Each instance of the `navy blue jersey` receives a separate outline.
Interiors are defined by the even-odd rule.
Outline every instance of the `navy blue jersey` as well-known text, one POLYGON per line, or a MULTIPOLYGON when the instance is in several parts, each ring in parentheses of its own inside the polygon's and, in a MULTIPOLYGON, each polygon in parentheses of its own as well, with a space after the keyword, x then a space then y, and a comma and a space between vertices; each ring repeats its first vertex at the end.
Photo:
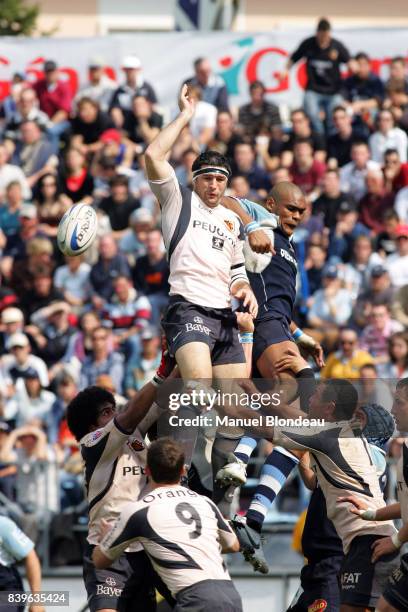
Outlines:
POLYGON ((281 228, 277 228, 274 232, 275 240, 274 246, 276 253, 271 259, 271 261, 262 273, 252 273, 248 272, 248 277, 252 288, 257 299, 259 308, 257 320, 278 319, 284 319, 289 325, 292 319, 292 313, 296 295, 296 287, 297 265, 296 257, 294 249, 288 237, 281 228))

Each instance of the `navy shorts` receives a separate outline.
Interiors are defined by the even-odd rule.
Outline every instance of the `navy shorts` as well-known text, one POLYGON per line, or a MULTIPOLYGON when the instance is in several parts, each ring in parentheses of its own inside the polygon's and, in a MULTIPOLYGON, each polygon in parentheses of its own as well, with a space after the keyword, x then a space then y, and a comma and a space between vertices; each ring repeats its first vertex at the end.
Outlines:
POLYGON ((256 363, 266 349, 271 345, 287 341, 293 341, 289 326, 285 320, 281 319, 266 319, 262 320, 256 321, 255 326, 253 352, 253 361, 256 363))
MULTIPOLYGON (((15 564, 9 567, 0 565, 0 592, 10 591, 15 593, 24 592, 23 582, 15 564)), ((0 612, 23 612, 25 608, 25 605, 9 604, 4 603, 4 605, 0 605, 0 612)))
POLYGON ((175 612, 241 612, 243 611, 241 598, 231 580, 221 580, 208 579, 199 582, 189 587, 183 589, 176 595, 177 603, 175 608, 175 612))
POLYGON ((340 599, 342 604, 358 607, 375 607, 384 589, 391 574, 399 565, 399 551, 382 557, 374 564, 371 562, 372 550, 372 544, 383 536, 369 534, 354 537, 351 543, 350 548, 344 559, 340 573, 340 599))
POLYGON ((401 612, 408 612, 408 554, 406 554, 401 558, 401 562, 399 567, 393 571, 389 579, 383 594, 384 599, 391 605, 401 612))
POLYGON ((343 560, 343 556, 336 556, 323 559, 316 563, 306 565, 302 568, 301 577, 301 585, 290 606, 287 612, 309 612, 312 610, 318 612, 337 612, 340 607, 339 572, 343 560))
POLYGON ((134 601, 138 602, 139 609, 148 612, 154 612, 156 608, 155 583, 155 573, 147 556, 144 551, 124 554, 114 561, 111 566, 105 569, 96 569, 92 560, 92 554, 93 546, 88 544, 85 551, 83 562, 83 576, 88 598, 89 611, 94 612, 105 608, 116 610, 120 612, 132 612, 134 608, 134 601))
POLYGON ((220 365, 238 363, 245 363, 245 358, 242 346, 239 340, 236 317, 231 309, 214 309, 195 305, 185 300, 180 296, 171 296, 169 304, 162 321, 162 326, 165 333, 170 354, 174 356, 177 350, 186 344, 193 342, 203 342, 209 346, 211 354, 212 365, 220 365))

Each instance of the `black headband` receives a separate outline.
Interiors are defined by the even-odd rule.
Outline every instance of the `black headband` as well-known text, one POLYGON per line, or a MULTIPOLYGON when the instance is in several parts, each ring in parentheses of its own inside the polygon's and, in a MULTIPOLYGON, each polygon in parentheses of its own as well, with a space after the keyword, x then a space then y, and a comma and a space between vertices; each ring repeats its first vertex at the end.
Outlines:
POLYGON ((228 179, 230 175, 230 173, 227 169, 223 167, 213 166, 207 166, 194 171, 193 172, 193 180, 199 176, 205 174, 220 174, 224 176, 228 179))

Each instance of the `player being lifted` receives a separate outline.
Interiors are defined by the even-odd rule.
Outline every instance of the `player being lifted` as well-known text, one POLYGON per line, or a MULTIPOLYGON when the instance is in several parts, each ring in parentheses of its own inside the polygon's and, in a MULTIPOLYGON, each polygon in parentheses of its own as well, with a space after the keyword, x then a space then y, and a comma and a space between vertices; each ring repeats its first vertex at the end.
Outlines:
MULTIPOLYGON (((264 225, 275 227, 272 237, 276 254, 271 257, 249 253, 247 259, 248 276, 259 305, 259 310, 255 325, 253 352, 253 362, 262 377, 272 380, 278 374, 284 380, 290 381, 295 375, 289 369, 277 371, 277 364, 285 353, 297 351, 293 339, 307 352, 311 353, 319 366, 323 366, 323 351, 319 344, 299 329, 292 321, 296 290, 297 265, 296 256, 292 243, 292 236, 303 217, 306 207, 304 195, 296 185, 288 182, 280 182, 271 191, 264 207, 249 201, 223 197, 223 205, 237 213, 247 228, 255 228, 264 225)), ((261 548, 260 534, 265 516, 274 499, 298 460, 290 452, 276 449, 268 457, 261 472, 260 481, 245 521, 238 519, 239 535, 244 552, 252 549, 253 553, 248 552, 247 557, 256 569, 266 573, 267 567, 261 548)), ((213 448, 213 460, 219 486, 242 485, 246 479, 246 465, 258 441, 246 435, 236 447, 236 441, 218 436, 213 448), (228 463, 221 469, 226 457, 228 463)), ((307 394, 314 391, 313 372, 305 360, 300 377, 296 377, 304 396, 302 404, 307 405, 307 394)), ((221 497, 222 493, 216 483, 214 487, 216 502, 221 497)))
MULTIPOLYGON (((210 383, 214 379, 220 381, 247 377, 245 358, 239 339, 236 318, 231 309, 231 296, 241 300, 252 316, 256 317, 258 310, 257 303, 246 274, 243 253, 243 230, 241 222, 235 213, 220 205, 231 173, 230 166, 226 158, 217 152, 209 151, 198 156, 193 164, 193 191, 179 185, 173 169, 166 159, 182 131, 188 124, 195 112, 195 102, 189 99, 187 86, 183 86, 179 96, 180 114, 156 136, 145 152, 146 168, 151 187, 160 204, 162 215, 162 229, 170 270, 170 301, 162 322, 170 353, 175 356, 183 381, 202 380, 210 383)), ((250 240, 261 250, 269 249, 270 242, 263 232, 254 232, 250 240)), ((175 435, 183 436, 178 430, 175 435)))

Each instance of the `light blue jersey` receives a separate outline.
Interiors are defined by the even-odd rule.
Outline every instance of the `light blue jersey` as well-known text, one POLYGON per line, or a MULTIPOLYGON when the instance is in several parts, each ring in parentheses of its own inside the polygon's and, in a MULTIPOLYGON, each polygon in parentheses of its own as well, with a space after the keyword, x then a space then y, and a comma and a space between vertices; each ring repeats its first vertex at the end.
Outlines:
POLYGON ((243 199, 239 198, 238 200, 243 209, 256 221, 260 223, 265 220, 269 220, 274 215, 267 210, 262 206, 247 199, 243 199))
POLYGON ((7 517, 0 516, 0 565, 9 567, 20 561, 26 557, 34 547, 34 543, 26 536, 12 520, 7 517))

